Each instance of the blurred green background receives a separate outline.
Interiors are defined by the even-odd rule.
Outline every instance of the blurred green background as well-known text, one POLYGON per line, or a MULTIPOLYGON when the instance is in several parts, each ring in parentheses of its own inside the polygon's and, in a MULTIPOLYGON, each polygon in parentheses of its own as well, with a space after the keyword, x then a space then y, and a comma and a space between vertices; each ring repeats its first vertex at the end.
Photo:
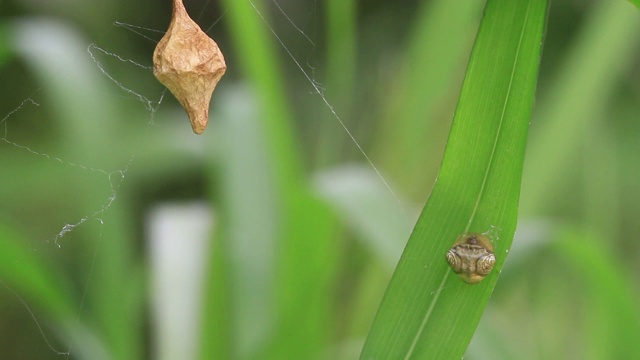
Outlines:
MULTIPOLYGON (((156 81, 150 68, 152 51, 169 23, 170 1, 5 1, 0 2, 0 264, 0 358, 17 359, 73 358, 94 359, 356 359, 388 281, 417 216, 434 183, 483 3, 467 1, 243 1, 184 0, 189 12, 223 50, 229 68, 213 96, 209 127, 202 136, 195 136, 176 100, 156 81), (383 180, 359 150, 360 145, 382 175, 383 180), (357 140, 358 146, 340 124, 340 120, 357 140)), ((544 47, 538 91, 525 163, 518 230, 506 265, 465 359, 602 359, 639 357, 640 245, 633 239, 640 231, 640 12, 626 1, 552 2, 544 47)))

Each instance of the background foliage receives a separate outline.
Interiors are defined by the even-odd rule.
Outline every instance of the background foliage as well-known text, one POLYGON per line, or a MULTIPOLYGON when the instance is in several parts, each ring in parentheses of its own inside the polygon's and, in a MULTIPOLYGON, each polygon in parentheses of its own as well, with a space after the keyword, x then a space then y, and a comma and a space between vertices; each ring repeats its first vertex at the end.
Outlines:
MULTIPOLYGON (((3 134, 0 148, 0 353, 7 358, 61 358, 53 349, 71 352, 73 358, 104 359, 176 358, 271 358, 357 358, 389 279, 421 206, 427 199, 436 176, 483 4, 466 1, 350 2, 254 1, 257 11, 246 1, 184 1, 191 14, 223 49, 230 69, 214 94, 210 127, 201 138, 194 136, 177 102, 167 95, 156 110, 163 89, 147 70, 103 53, 99 48, 148 67, 155 44, 168 24, 171 4, 154 1, 5 1, 0 4, 0 116, 3 134), (173 254, 178 264, 167 273, 153 256, 162 238, 187 244, 198 238, 202 215, 213 231, 198 253, 206 254, 202 277, 179 273, 198 257, 173 254), (183 284, 193 280, 199 299, 185 299, 184 314, 202 298, 188 329, 178 328, 162 310, 161 284, 183 284), (330 104, 383 174, 398 198, 385 186, 289 54, 318 85, 330 104), (178 222, 196 221, 177 232, 154 230, 154 214, 169 206, 178 222), (161 30, 130 32, 121 23, 161 30), (99 70, 98 62, 110 77, 136 93, 126 92, 99 70), (291 53, 278 44, 266 22, 291 53)), ((634 235, 638 233, 640 113, 640 13, 624 1, 581 1, 551 3, 536 103, 526 155, 518 228, 509 256, 465 359, 632 358, 640 355, 638 283, 640 249, 634 235)), ((190 295, 177 285, 172 295, 190 295)))

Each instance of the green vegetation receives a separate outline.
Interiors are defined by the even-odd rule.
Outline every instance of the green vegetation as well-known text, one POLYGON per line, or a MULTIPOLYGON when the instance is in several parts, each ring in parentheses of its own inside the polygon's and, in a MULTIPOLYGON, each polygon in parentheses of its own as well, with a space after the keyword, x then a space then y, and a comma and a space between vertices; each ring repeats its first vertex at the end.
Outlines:
POLYGON ((437 182, 420 216, 396 269, 362 353, 362 359, 455 359, 463 356, 492 291, 510 247, 516 225, 520 183, 528 126, 532 111, 546 12, 546 2, 537 0, 516 2, 498 0, 488 1, 469 62, 437 182), (454 276, 442 258, 459 234, 470 232, 490 234, 495 250, 497 262, 492 274, 478 285, 470 286, 454 276))
MULTIPOLYGON (((168 23, 170 6, 122 1, 65 8, 1 4, 0 35, 0 81, 6 86, 0 101, 0 299, 0 353, 7 358, 60 359, 59 350, 79 359, 171 359, 157 336, 172 330, 177 343, 187 331, 197 354, 182 356, 204 359, 357 359, 436 358, 441 359, 640 358, 640 289, 633 275, 640 272, 640 249, 634 235, 639 232, 638 149, 640 11, 627 1, 603 1, 579 5, 565 2, 491 0, 487 3, 438 0, 423 2, 369 3, 341 0, 312 3, 258 1, 184 2, 205 31, 223 13, 223 19, 208 31, 224 52, 229 69, 213 96, 209 129, 200 137, 193 135, 185 115, 168 93, 157 107, 163 90, 149 69, 109 56, 108 52, 148 66, 158 33, 141 29, 131 32, 113 21, 162 30, 168 23), (148 215, 162 203, 180 204, 203 198, 211 209, 212 232, 200 285, 202 305, 190 329, 180 328, 157 317, 157 281, 163 281, 153 264, 148 215), (444 255, 458 234, 469 231, 490 233, 498 261, 492 273, 478 285, 466 285, 449 270, 444 255), (354 135, 375 169, 349 136, 354 135)), ((188 242, 193 235, 177 234, 175 243, 188 242)))

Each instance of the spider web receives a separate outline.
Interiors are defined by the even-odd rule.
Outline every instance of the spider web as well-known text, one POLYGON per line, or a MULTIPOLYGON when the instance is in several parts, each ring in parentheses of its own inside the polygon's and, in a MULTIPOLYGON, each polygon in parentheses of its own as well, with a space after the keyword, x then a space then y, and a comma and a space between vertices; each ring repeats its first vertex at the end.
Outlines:
MULTIPOLYGON (((59 343, 49 324, 38 316, 39 305, 30 289, 21 289, 0 278, 0 283, 28 314, 46 347, 57 357, 69 358, 87 355, 75 349, 79 341, 94 342, 82 334, 86 299, 94 281, 93 274, 96 262, 100 263, 105 232, 112 226, 109 210, 122 199, 122 187, 126 187, 129 175, 141 166, 140 154, 144 153, 144 142, 119 133, 108 123, 128 112, 136 114, 128 117, 139 123, 138 128, 166 133, 165 137, 178 138, 172 142, 172 148, 185 149, 180 143, 188 139, 187 151, 202 152, 201 139, 192 140, 188 123, 172 124, 174 116, 162 115, 166 91, 149 90, 131 81, 126 74, 129 70, 152 76, 151 56, 145 59, 132 59, 121 50, 108 50, 109 45, 89 43, 81 54, 77 45, 83 43, 69 29, 49 21, 16 23, 16 37, 13 42, 18 52, 46 84, 19 100, 16 106, 5 111, 5 115, 0 121, 2 159, 15 174, 24 168, 11 165, 22 161, 25 168, 43 168, 42 174, 52 171, 57 181, 45 178, 29 181, 41 189, 35 193, 45 201, 57 202, 63 207, 66 200, 91 193, 88 199, 75 208, 55 210, 28 237, 39 240, 29 242, 30 249, 58 261, 70 257, 72 253, 82 252, 88 260, 87 271, 74 277, 80 288, 75 297, 77 315, 75 323, 62 331, 69 342, 59 343), (87 94, 86 99, 80 100, 54 94, 87 94), (59 123, 44 129, 41 123, 52 118, 59 123), (173 133, 178 125, 183 128, 178 135, 173 133), (43 194, 62 194, 49 199, 43 194), (55 102, 62 102, 63 109, 56 108, 55 102), (108 156, 110 152, 117 152, 118 156, 108 156)), ((314 66, 300 61, 262 11, 248 1, 308 85, 334 119, 398 204, 400 199, 328 99, 321 84, 314 78, 314 66)), ((114 20, 113 28, 144 39, 154 46, 166 31, 114 20)), ((316 45, 312 38, 289 16, 277 1, 270 3, 281 21, 290 26, 290 31, 298 33, 314 52, 316 45)), ((203 30, 210 33, 225 15, 224 13, 203 30)), ((27 215, 2 207, 3 211, 18 219, 27 215)), ((42 218, 42 213, 19 221, 23 227, 35 218, 42 218)), ((38 199, 26 204, 25 213, 38 206, 38 199)), ((196 22, 211 5, 207 1, 200 12, 196 22)), ((26 193, 18 193, 15 198, 26 197, 26 193)))

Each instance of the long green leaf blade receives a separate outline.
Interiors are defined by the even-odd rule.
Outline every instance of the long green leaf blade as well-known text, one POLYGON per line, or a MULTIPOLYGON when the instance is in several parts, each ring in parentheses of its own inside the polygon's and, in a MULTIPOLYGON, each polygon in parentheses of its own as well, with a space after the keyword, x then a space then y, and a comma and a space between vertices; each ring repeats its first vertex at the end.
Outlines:
MULTIPOLYGON (((256 120, 229 127, 230 141, 237 141, 233 151, 238 151, 237 146, 247 147, 242 154, 228 155, 223 165, 228 174, 224 177, 221 187, 226 202, 223 216, 227 216, 227 238, 218 240, 234 243, 219 245, 216 260, 224 262, 227 268, 212 269, 212 280, 211 303, 226 306, 230 317, 224 320, 210 311, 212 325, 207 327, 203 337, 208 341, 226 331, 225 338, 233 342, 230 346, 220 339, 205 347, 202 358, 231 358, 280 359, 285 352, 290 359, 312 358, 321 353, 328 338, 331 299, 326 295, 331 287, 334 266, 330 262, 337 257, 333 253, 333 219, 328 209, 311 194, 301 175, 298 146, 292 131, 293 114, 288 102, 275 48, 277 42, 288 52, 286 47, 269 23, 268 12, 262 1, 239 1, 225 0, 228 21, 238 53, 238 67, 246 76, 247 84, 256 101, 256 120), (252 266, 262 273, 260 278, 254 276, 246 269, 252 266), (250 133, 238 134, 243 126, 254 126, 250 133), (243 246, 258 243, 251 252, 244 251, 243 246), (251 318, 256 310, 262 312, 259 317, 251 318), (250 282, 263 280, 268 282, 255 285, 250 282), (248 194, 256 195, 248 201, 248 194), (242 188, 253 187, 251 191, 242 188)), ((240 102, 235 105, 240 109, 247 106, 240 102)))
POLYGON ((361 359, 411 359, 415 358, 454 359, 462 357, 490 296, 511 243, 515 229, 525 144, 532 109, 547 7, 546 0, 515 1, 505 0, 488 0, 468 67, 437 183, 416 225, 390 283, 363 350, 361 359), (495 268, 481 284, 470 286, 451 274, 444 257, 458 235, 468 231, 488 233, 493 242, 497 260, 495 268))

